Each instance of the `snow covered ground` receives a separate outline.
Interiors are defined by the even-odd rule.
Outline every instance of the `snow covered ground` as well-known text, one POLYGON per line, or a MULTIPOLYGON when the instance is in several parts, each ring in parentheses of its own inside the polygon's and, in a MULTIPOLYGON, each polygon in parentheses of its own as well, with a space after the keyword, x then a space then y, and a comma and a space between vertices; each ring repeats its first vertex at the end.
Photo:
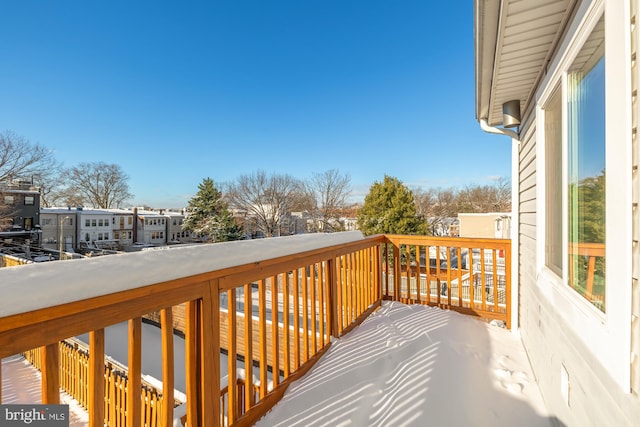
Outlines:
POLYGON ((553 426, 552 420, 545 407, 520 339, 507 330, 458 313, 425 306, 385 302, 381 308, 352 332, 337 340, 314 368, 298 381, 290 386, 283 398, 257 425, 262 426, 491 426, 553 426))
MULTIPOLYGON (((41 373, 20 355, 15 355, 2 360, 2 404, 28 404, 41 403, 42 399, 41 388, 41 373)), ((88 424, 88 413, 81 407, 77 401, 64 392, 60 392, 60 403, 69 405, 69 409, 70 427, 85 426, 88 424)))

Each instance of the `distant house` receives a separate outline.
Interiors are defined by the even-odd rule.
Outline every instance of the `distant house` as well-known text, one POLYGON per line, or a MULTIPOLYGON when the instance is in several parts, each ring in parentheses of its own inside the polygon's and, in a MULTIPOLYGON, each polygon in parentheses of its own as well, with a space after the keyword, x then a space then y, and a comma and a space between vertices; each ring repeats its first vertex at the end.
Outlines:
POLYGON ((638 141, 640 73, 640 2, 636 0, 479 0, 475 1, 476 117, 485 131, 510 136, 512 145, 513 219, 513 276, 518 285, 512 301, 514 323, 518 327, 546 404, 565 426, 640 426, 640 171, 640 148, 638 141))
POLYGON ((40 220, 39 216, 40 204, 40 197, 39 188, 35 187, 30 181, 15 180, 7 182, 0 182, 0 238, 21 241, 29 240, 37 244, 40 238, 40 220))
POLYGON ((509 239, 511 227, 511 213, 458 213, 459 226, 458 231, 460 237, 487 238, 509 239))
POLYGON ((136 243, 156 245, 165 245, 167 242, 167 222, 168 218, 164 215, 154 211, 148 210, 137 210, 136 239, 136 243))
POLYGON ((41 208, 40 213, 41 228, 42 232, 41 245, 44 249, 58 250, 62 249, 65 252, 73 252, 77 247, 76 212, 76 208, 51 207, 46 208, 41 208))
POLYGON ((185 215, 183 211, 177 212, 171 210, 163 212, 167 219, 167 243, 187 243, 192 242, 191 233, 188 231, 183 229, 184 219, 185 221, 185 215))
POLYGON ((111 222, 112 224, 113 238, 117 243, 118 248, 122 249, 123 248, 129 246, 134 243, 134 213, 132 210, 122 209, 108 209, 106 210, 112 214, 112 218, 111 222))
POLYGON ((118 243, 114 240, 114 226, 115 218, 113 213, 109 210, 95 209, 86 209, 80 207, 76 208, 78 241, 77 249, 103 249, 108 248, 115 249, 118 243))

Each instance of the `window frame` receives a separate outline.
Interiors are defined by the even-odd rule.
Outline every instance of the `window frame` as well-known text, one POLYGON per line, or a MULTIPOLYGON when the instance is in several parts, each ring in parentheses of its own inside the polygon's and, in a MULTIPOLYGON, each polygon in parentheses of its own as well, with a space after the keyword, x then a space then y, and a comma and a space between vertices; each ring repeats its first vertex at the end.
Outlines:
MULTIPOLYGON (((631 85, 630 20, 622 3, 610 0, 596 0, 581 3, 567 28, 566 32, 549 64, 535 94, 536 122, 535 132, 536 148, 536 265, 534 280, 539 298, 539 304, 555 317, 567 337, 574 337, 583 343, 621 389, 630 390, 630 366, 628 362, 630 347, 631 325, 629 321, 631 314, 631 282, 633 267, 632 240, 632 158, 631 85), (606 186, 606 294, 607 313, 601 311, 566 284, 564 275, 560 277, 545 265, 546 201, 544 130, 543 108, 556 88, 561 84, 563 95, 563 109, 566 102, 566 76, 569 69, 603 14, 605 29, 605 166, 607 175, 606 186)), ((566 150, 567 133, 565 120, 563 124, 563 164, 568 154, 566 150)), ((566 216, 563 220, 563 248, 568 248, 567 223, 566 216)), ((567 266, 567 249, 563 249, 563 264, 567 266)), ((563 212, 567 212, 567 198, 563 196, 563 212)), ((566 166, 563 172, 563 183, 567 183, 566 166)))

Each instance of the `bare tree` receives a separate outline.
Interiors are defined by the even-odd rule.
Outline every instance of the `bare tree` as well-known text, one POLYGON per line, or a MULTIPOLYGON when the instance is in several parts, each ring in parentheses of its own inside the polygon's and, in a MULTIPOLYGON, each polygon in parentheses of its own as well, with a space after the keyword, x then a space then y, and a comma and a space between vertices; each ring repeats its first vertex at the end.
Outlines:
MULTIPOLYGON (((0 186, 11 185, 15 181, 23 180, 33 181, 35 176, 45 174, 59 169, 58 165, 53 156, 52 152, 48 149, 41 145, 32 143, 29 140, 10 131, 6 131, 0 134, 0 186)), ((5 203, 4 197, 0 202, 0 224, 5 227, 11 224, 17 211, 15 206, 10 203, 5 203)))
POLYGON ((55 167, 57 164, 50 150, 39 144, 35 144, 11 131, 6 131, 0 134, 0 182, 4 182, 19 178, 26 179, 30 179, 35 175, 40 175, 55 167))
POLYGON ((128 177, 119 165, 113 164, 107 164, 103 162, 97 162, 93 163, 82 163, 68 170, 68 179, 70 183, 65 192, 67 201, 79 201, 94 208, 115 208, 120 206, 125 201, 134 196, 129 192, 128 177))
POLYGON ((468 186, 458 192, 458 211, 470 213, 493 212, 498 212, 511 211, 511 195, 510 180, 503 178, 499 178, 494 185, 472 186, 468 186))
POLYGON ((252 218, 257 229, 269 237, 276 235, 284 215, 289 211, 289 207, 293 200, 293 196, 299 192, 301 184, 298 180, 289 175, 274 174, 268 175, 263 171, 258 171, 251 174, 241 175, 236 182, 230 184, 227 193, 227 197, 231 206, 236 210, 246 212, 248 218, 252 218))
POLYGON ((66 174, 61 163, 56 163, 54 167, 33 176, 34 185, 39 188, 40 194, 40 203, 42 207, 50 207, 58 205, 65 201, 64 198, 64 185, 66 181, 66 174))
POLYGON ((413 191, 417 209, 418 215, 426 220, 430 234, 435 235, 446 234, 447 223, 447 219, 457 216, 456 192, 452 189, 437 189, 431 188, 427 190, 418 189, 413 191))
POLYGON ((351 193, 350 178, 349 174, 342 174, 336 169, 332 169, 321 173, 313 173, 310 179, 305 185, 306 191, 312 203, 310 212, 318 230, 330 232, 343 230, 343 225, 338 221, 347 204, 347 200, 351 193))

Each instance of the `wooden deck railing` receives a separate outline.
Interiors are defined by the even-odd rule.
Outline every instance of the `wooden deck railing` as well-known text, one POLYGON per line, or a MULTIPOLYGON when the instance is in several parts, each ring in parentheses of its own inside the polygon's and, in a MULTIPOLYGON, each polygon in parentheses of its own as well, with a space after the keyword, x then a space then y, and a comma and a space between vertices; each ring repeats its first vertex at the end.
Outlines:
MULTIPOLYGON (((58 403, 61 383, 58 341, 89 332, 89 354, 87 371, 89 426, 101 426, 109 417, 105 382, 105 327, 128 320, 128 377, 125 410, 112 425, 139 426, 144 418, 141 397, 142 315, 159 311, 162 341, 162 376, 164 401, 174 401, 173 307, 184 304, 186 414, 182 419, 190 426, 251 425, 279 400, 290 383, 305 373, 331 345, 331 337, 338 337, 355 327, 380 305, 383 298, 442 306, 472 314, 509 321, 510 255, 508 241, 426 238, 411 236, 375 236, 355 241, 248 264, 234 266, 151 285, 0 318, 0 358, 42 346, 42 403, 58 403), (466 248, 470 265, 453 266, 453 254, 462 259, 466 248), (456 248, 443 258, 430 248, 456 248), (220 366, 220 350, 227 354, 227 366, 220 366), (431 266, 430 253, 436 253, 435 266, 431 266)), ((159 405, 157 425, 173 425, 174 405, 159 405)))
POLYGON ((409 303, 418 303, 436 306, 486 318, 501 320, 510 328, 511 298, 511 241, 502 239, 451 238, 420 236, 406 236, 390 235, 386 237, 390 243, 383 248, 383 297, 409 303))
MULTIPOLYGON (((73 398, 86 410, 88 409, 88 368, 89 354, 87 350, 75 343, 68 342, 64 340, 59 343, 60 388, 73 398)), ((126 396, 128 376, 126 367, 115 366, 108 361, 105 365, 105 419, 104 424, 108 426, 126 426, 126 396)), ((141 398, 143 426, 158 426, 158 419, 163 403, 163 394, 150 384, 143 382, 141 398)), ((42 370, 42 346, 22 353, 25 358, 38 370, 42 370)), ((172 406, 177 406, 180 402, 174 401, 172 406)))

